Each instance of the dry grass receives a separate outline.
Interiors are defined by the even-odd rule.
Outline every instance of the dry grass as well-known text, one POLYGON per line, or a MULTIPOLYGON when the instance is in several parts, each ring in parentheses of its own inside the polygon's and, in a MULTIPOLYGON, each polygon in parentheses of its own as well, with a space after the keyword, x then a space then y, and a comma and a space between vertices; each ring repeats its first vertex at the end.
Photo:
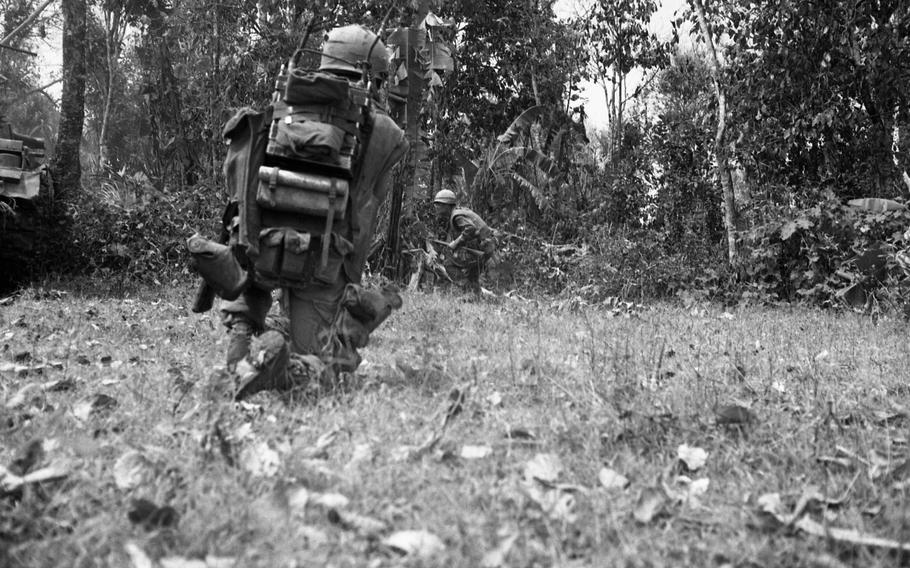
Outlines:
POLYGON ((346 389, 312 400, 260 394, 247 405, 233 405, 212 397, 207 381, 227 345, 215 315, 188 314, 188 289, 114 299, 32 290, 0 312, 0 361, 29 367, 55 362, 40 372, 2 370, 3 400, 8 402, 28 384, 70 380, 69 390, 33 392, 21 406, 1 409, 0 464, 10 465, 30 440, 52 440, 43 463, 66 458, 70 474, 65 480, 32 486, 0 501, 0 566, 131 566, 124 545, 134 543, 151 557, 232 557, 238 566, 475 566, 502 541, 513 540, 503 566, 890 566, 907 560, 893 553, 817 538, 786 527, 768 530, 756 514, 758 496, 777 491, 790 509, 809 486, 842 503, 808 511, 815 520, 896 540, 910 540, 904 471, 894 468, 907 458, 908 345, 905 322, 791 308, 733 310, 656 306, 616 318, 609 310, 560 311, 545 303, 511 301, 472 303, 448 296, 416 294, 376 335, 355 380, 346 389), (564 514, 543 507, 521 480, 525 464, 539 453, 558 455, 565 467, 558 481, 574 499, 574 508, 564 514), (640 496, 682 475, 710 478, 709 490, 695 502, 665 502, 662 513, 644 524, 632 517, 640 496), (401 529, 426 529, 443 539, 446 550, 432 559, 400 557, 382 544, 382 537, 401 529), (150 530, 127 520, 136 497, 175 508, 180 522, 169 528, 150 530), (402 459, 402 446, 419 446, 438 425, 455 386, 468 396, 438 444, 416 459, 402 459), (324 493, 345 495, 350 502, 338 512, 367 516, 385 524, 376 530, 351 530, 315 502, 324 493), (114 464, 131 448, 145 457, 147 477, 128 490, 115 483, 114 464), (275 476, 254 475, 243 465, 250 448, 263 441, 279 456, 275 476), (716 425, 716 409, 734 403, 751 408, 758 420, 742 427, 716 425), (708 450, 707 466, 695 473, 684 472, 675 455, 682 443, 708 450), (631 479, 628 489, 609 491, 599 486, 598 472, 606 465, 631 479), (80 419, 85 403, 102 392, 119 404, 80 419), (464 444, 492 447, 489 457, 464 460, 457 455, 464 444), (306 508, 288 498, 302 486, 311 496, 306 508), (323 453, 314 449, 323 433, 339 431, 323 453), (512 440, 506 434, 517 429, 533 432, 533 440, 512 440))

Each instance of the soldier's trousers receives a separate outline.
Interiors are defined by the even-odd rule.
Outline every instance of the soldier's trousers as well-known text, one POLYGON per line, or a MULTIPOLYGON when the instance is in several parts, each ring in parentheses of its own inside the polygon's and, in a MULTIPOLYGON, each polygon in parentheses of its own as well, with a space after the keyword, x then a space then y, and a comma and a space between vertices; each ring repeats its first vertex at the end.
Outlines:
MULTIPOLYGON (((336 318, 347 282, 343 272, 337 282, 329 285, 314 283, 302 289, 284 289, 284 302, 289 321, 291 349, 294 353, 319 355, 331 354, 331 330, 336 318)), ((273 301, 269 290, 251 285, 240 297, 233 301, 225 303, 222 308, 222 320, 229 329, 238 321, 246 321, 258 332, 265 328, 265 320, 273 301)))

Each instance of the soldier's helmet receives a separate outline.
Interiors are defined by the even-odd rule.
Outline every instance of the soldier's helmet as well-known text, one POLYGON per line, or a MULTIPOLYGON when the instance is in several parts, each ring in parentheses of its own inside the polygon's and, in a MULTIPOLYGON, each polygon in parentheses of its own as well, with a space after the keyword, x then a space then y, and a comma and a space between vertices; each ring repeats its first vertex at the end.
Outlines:
POLYGON ((447 189, 443 189, 436 193, 433 202, 438 203, 450 205, 455 205, 456 201, 456 197, 453 191, 447 189))
POLYGON ((322 54, 319 69, 323 71, 333 71, 347 74, 354 73, 361 73, 363 63, 369 59, 372 75, 377 76, 387 74, 390 66, 388 51, 383 42, 379 40, 375 33, 359 25, 349 25, 332 29, 328 34, 322 48, 322 54))

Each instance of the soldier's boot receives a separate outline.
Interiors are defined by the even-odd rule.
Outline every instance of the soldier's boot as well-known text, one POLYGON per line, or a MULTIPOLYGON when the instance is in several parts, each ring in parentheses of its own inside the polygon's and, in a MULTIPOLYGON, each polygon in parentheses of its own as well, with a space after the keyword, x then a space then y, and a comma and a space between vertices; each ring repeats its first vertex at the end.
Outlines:
POLYGON ((253 334, 253 327, 248 323, 244 321, 238 321, 231 326, 230 333, 230 337, 226 360, 227 369, 231 372, 235 370, 238 362, 245 358, 249 354, 250 350, 251 341, 253 334))
POLYGON ((258 338, 249 355, 237 363, 238 384, 235 399, 240 400, 262 390, 287 390, 293 386, 288 378, 289 349, 284 337, 278 331, 267 331, 258 338))
POLYGON ((332 370, 319 356, 311 354, 303 354, 291 353, 288 368, 288 380, 291 386, 294 390, 313 391, 317 391, 321 388, 325 387, 325 383, 332 377, 332 370))

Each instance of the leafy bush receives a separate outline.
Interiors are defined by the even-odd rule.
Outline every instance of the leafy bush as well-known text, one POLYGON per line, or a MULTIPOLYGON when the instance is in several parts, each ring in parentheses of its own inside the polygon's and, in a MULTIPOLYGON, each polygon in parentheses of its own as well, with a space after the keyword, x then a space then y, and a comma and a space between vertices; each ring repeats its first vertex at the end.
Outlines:
POLYGON ((148 283, 167 281, 188 274, 184 244, 187 237, 197 231, 210 235, 214 234, 224 199, 220 192, 202 184, 182 192, 161 191, 142 173, 128 175, 122 172, 111 172, 102 179, 97 179, 67 205, 63 229, 50 257, 50 265, 56 272, 118 277, 121 282, 148 283))
MULTIPOLYGON (((553 245, 534 239, 500 238, 500 255, 509 262, 510 287, 519 287, 524 291, 558 295, 571 298, 577 297, 589 303, 601 302, 609 298, 618 298, 635 301, 669 297, 684 293, 692 294, 701 299, 719 299, 725 292, 729 277, 721 244, 707 246, 695 238, 688 241, 670 241, 663 233, 650 229, 632 229, 622 226, 602 225, 587 230, 576 244, 553 245)), ((492 270, 501 289, 503 270, 492 270)))
POLYGON ((802 300, 825 306, 842 304, 861 305, 877 297, 881 299, 892 293, 885 289, 902 277, 893 257, 903 232, 910 224, 910 211, 869 212, 843 205, 832 192, 822 192, 816 204, 801 209, 789 211, 783 209, 767 212, 769 220, 743 233, 743 260, 738 272, 738 278, 745 296, 791 301, 802 300))

